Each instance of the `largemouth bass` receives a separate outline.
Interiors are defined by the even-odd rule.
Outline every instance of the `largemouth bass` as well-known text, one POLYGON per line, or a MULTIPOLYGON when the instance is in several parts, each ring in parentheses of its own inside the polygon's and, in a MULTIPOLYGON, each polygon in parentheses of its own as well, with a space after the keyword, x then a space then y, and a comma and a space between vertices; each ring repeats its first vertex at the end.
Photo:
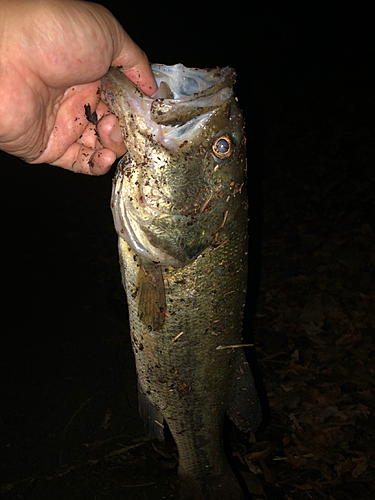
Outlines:
POLYGON ((112 112, 118 117, 128 150, 119 163, 114 180, 111 205, 119 241, 120 266, 128 303, 132 343, 135 356, 139 391, 139 409, 148 433, 163 440, 164 421, 168 424, 177 446, 179 455, 180 498, 188 500, 243 499, 243 494, 223 452, 222 430, 225 413, 243 430, 256 429, 260 421, 261 412, 250 369, 241 346, 242 321, 246 290, 248 233, 247 229, 246 160, 243 118, 232 91, 236 73, 230 68, 207 70, 188 69, 182 65, 168 66, 155 64, 151 67, 160 90, 151 98, 141 93, 119 70, 112 68, 102 81, 104 98, 112 112))

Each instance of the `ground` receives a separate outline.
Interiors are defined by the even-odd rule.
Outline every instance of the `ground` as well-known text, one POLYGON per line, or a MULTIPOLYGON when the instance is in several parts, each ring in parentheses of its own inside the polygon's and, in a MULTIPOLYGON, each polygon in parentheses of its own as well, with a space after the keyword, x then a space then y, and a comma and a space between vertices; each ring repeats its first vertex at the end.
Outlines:
MULTIPOLYGON (((372 77, 364 56, 348 44, 315 59, 297 83, 290 71, 294 63, 286 57, 285 36, 278 45, 254 44, 255 60, 269 61, 258 69, 251 89, 252 99, 240 101, 247 117, 251 232, 249 297, 244 338, 254 341, 254 348, 248 349, 263 406, 264 422, 255 435, 244 435, 228 424, 225 437, 228 453, 254 500, 373 500, 375 496, 374 408, 375 324, 373 267, 375 263, 374 143, 374 105, 372 77)), ((172 440, 162 443, 146 439, 137 409, 135 371, 128 330, 126 300, 120 281, 116 244, 109 206, 111 180, 109 176, 94 180, 45 166, 28 166, 1 155, 3 174, 1 208, 4 238, 2 242, 4 306, 0 351, 2 400, 1 405, 0 480, 4 500, 145 499, 177 499, 177 453, 172 440)), ((272 32, 272 18, 267 27, 272 32)))

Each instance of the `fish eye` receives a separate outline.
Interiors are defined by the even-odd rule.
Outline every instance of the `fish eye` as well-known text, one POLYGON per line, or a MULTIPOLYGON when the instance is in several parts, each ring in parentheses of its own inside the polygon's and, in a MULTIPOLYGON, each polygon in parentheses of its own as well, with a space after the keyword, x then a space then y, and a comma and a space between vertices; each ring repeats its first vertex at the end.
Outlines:
POLYGON ((216 157, 220 159, 224 159, 228 158, 232 155, 233 149, 232 142, 230 138, 226 135, 223 135, 216 139, 213 144, 212 147, 213 152, 216 157))

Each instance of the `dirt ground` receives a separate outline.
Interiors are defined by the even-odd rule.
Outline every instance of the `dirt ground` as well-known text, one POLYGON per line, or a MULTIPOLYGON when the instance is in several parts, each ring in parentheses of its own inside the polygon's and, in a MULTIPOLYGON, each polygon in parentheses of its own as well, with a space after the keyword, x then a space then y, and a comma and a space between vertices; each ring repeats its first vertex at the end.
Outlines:
MULTIPOLYGON (((229 422, 224 434, 228 455, 253 500, 373 500, 375 496, 375 402, 375 316, 374 297, 375 232, 374 175, 375 148, 373 74, 365 53, 351 43, 361 32, 361 25, 355 24, 348 40, 343 36, 324 54, 319 53, 297 77, 291 73, 296 59, 290 58, 289 35, 271 47, 261 36, 251 49, 258 66, 249 99, 239 100, 248 118, 251 259, 245 341, 254 341, 254 349, 248 349, 263 406, 264 422, 254 436, 240 433, 229 422), (260 120, 249 117, 255 111, 260 120)), ((85 499, 106 500, 177 499, 177 452, 171 439, 163 443, 146 439, 137 409, 134 361, 130 344, 125 296, 120 281, 115 235, 109 208, 110 176, 93 180, 46 166, 30 167, 1 154, 0 163, 5 167, 1 201, 3 232, 2 286, 8 298, 3 304, 1 341, 0 482, 4 500, 85 499)), ((277 23, 270 13, 264 26, 277 36, 277 23)))

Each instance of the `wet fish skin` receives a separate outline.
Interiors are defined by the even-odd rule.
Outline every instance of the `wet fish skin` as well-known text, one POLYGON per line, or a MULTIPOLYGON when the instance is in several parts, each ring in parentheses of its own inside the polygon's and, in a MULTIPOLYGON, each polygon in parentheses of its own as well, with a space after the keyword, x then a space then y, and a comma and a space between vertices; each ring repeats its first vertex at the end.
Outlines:
MULTIPOLYGON (((242 115, 231 91, 235 73, 227 68, 212 74, 212 79, 203 90, 185 98, 149 100, 133 87, 120 72, 113 70, 103 79, 104 99, 119 119, 129 151, 119 163, 113 188, 112 207, 119 238, 119 251, 122 277, 127 296, 133 349, 135 354, 139 391, 140 412, 148 432, 162 440, 164 419, 175 440, 179 454, 180 499, 185 500, 244 499, 243 494, 223 452, 222 429, 225 412, 242 430, 256 429, 260 420, 260 409, 250 369, 240 345, 247 276, 247 218, 245 141, 242 115), (217 158, 213 152, 214 142, 221 138, 228 139, 232 149, 228 158, 217 158), (164 132, 174 134, 178 127, 185 128, 176 139, 166 138, 164 132), (177 101, 187 101, 186 110, 177 101)), ((157 65, 152 69, 156 72, 164 66, 157 65)))

